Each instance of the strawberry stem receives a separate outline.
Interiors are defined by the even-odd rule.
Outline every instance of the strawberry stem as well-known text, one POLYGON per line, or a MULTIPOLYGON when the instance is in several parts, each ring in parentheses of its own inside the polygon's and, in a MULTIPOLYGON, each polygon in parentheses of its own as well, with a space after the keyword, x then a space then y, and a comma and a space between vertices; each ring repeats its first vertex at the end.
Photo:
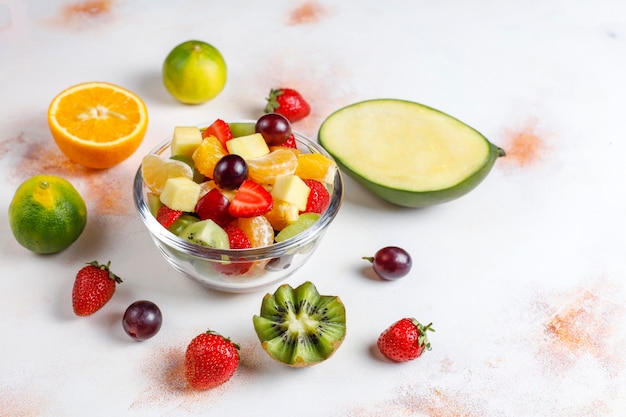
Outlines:
POLYGON ((418 344, 424 346, 427 350, 431 350, 431 346, 426 333, 428 331, 436 331, 432 327, 432 322, 425 326, 420 323, 419 321, 414 318, 410 319, 419 331, 421 333, 418 337, 418 344))
POLYGON ((111 262, 109 260, 105 266, 105 264, 101 264, 97 261, 93 261, 88 263, 87 264, 107 272, 108 273, 108 277, 113 280, 117 283, 122 283, 123 281, 120 277, 113 273, 110 267, 111 262))

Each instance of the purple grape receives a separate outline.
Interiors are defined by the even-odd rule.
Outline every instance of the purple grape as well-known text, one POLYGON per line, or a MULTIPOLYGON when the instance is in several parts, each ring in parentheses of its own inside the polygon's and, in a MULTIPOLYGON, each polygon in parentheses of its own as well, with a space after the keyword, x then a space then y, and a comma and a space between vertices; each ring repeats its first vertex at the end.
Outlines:
POLYGON ((288 140, 292 132, 289 120, 283 116, 277 113, 266 113, 257 120, 255 127, 256 133, 260 133, 263 137, 268 145, 273 146, 280 146, 288 140))
POLYGON ((371 262, 374 270, 379 277, 385 280, 394 280, 403 277, 409 273, 412 265, 412 259, 408 252, 401 248, 393 246, 390 246, 379 249, 376 253, 374 257, 364 257, 362 258, 371 262))
POLYGON ((145 340, 150 338, 157 334, 160 329, 162 322, 162 315, 160 310, 157 305, 150 301, 144 300, 140 300, 133 303, 128 307, 123 316, 122 322, 124 330, 129 336, 137 340, 145 340))
POLYGON ((229 154, 220 159, 215 166, 213 175, 213 179, 220 188, 227 190, 232 190, 238 188, 248 176, 248 169, 247 164, 243 158, 236 154, 229 154))

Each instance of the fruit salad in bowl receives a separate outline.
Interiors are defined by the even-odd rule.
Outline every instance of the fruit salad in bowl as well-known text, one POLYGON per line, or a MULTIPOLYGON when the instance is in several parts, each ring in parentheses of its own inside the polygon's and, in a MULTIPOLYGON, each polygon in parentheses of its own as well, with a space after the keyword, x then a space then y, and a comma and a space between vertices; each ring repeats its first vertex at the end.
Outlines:
POLYGON ((173 135, 144 157, 135 177, 133 187, 134 201, 139 214, 159 250, 174 269, 212 289, 229 292, 247 292, 260 289, 283 280, 303 265, 314 251, 340 208, 343 196, 343 180, 335 162, 322 147, 292 129, 288 120, 277 113, 268 113, 253 121, 225 122, 219 118, 206 126, 175 126, 173 135))

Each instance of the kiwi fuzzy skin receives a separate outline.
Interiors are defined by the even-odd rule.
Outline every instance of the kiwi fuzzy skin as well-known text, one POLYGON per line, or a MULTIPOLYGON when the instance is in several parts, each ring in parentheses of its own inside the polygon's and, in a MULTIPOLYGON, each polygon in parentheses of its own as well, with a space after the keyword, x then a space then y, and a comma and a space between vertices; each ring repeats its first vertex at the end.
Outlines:
POLYGON ((255 330, 263 348, 272 359, 291 367, 304 367, 313 365, 324 361, 332 356, 343 342, 346 332, 346 321, 345 306, 338 296, 320 295, 313 283, 307 281, 294 289, 287 284, 281 285, 274 294, 265 294, 261 306, 260 314, 252 317, 255 330))

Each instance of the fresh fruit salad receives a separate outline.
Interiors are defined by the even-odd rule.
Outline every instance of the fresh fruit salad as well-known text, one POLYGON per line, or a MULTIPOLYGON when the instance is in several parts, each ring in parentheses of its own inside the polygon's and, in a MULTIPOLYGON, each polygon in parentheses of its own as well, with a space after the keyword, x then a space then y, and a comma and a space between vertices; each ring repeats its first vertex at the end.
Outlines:
MULTIPOLYGON (((244 249, 265 247, 290 239, 314 224, 329 206, 337 168, 333 160, 322 154, 299 149, 289 122, 284 116, 274 113, 262 115, 256 122, 227 123, 219 118, 205 128, 190 126, 175 126, 170 148, 172 154, 168 157, 152 154, 143 157, 141 170, 144 182, 148 190, 148 202, 151 212, 163 227, 183 239, 198 245, 219 249, 244 249)), ((244 275, 253 267, 253 263, 232 263, 225 262, 212 265, 223 275, 244 275)))

